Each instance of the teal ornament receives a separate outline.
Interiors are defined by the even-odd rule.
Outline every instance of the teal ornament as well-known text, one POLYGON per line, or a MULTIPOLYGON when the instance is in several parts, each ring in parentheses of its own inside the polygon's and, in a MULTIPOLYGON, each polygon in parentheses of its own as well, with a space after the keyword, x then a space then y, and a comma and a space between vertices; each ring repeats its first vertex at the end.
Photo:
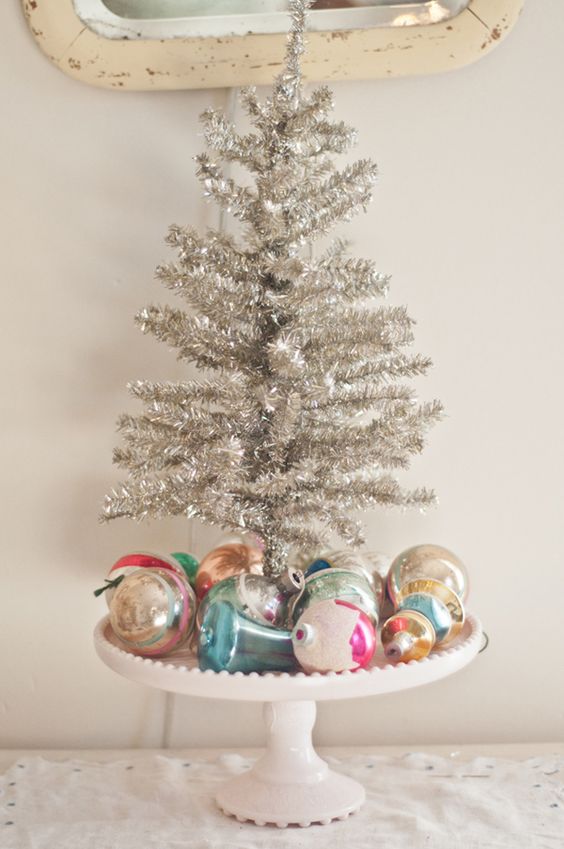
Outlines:
POLYGON ((334 568, 321 568, 306 578, 304 591, 294 604, 292 610, 292 617, 294 624, 305 610, 313 603, 330 599, 340 600, 351 604, 358 608, 368 616, 374 626, 378 625, 379 609, 378 601, 374 592, 367 579, 358 573, 347 570, 334 568))
POLYGON ((274 578, 248 573, 231 576, 213 585, 201 601, 198 610, 198 622, 202 622, 206 612, 210 605, 220 601, 226 601, 232 604, 240 613, 265 625, 283 628, 291 625, 290 609, 304 589, 305 581, 303 573, 297 569, 287 568, 282 574, 274 578))
POLYGON ((292 672, 298 667, 294 656, 291 632, 264 625, 241 614, 234 605, 227 601, 218 601, 209 606, 203 618, 198 640, 198 650, 199 666, 201 670, 226 671, 230 673, 241 672, 245 673, 256 672, 279 671, 292 672))
POLYGON ((398 606, 397 610, 412 610, 420 613, 427 618, 433 627, 436 634, 436 644, 441 643, 450 633, 452 626, 452 617, 446 605, 439 599, 431 595, 424 593, 414 593, 402 599, 398 606))
POLYGON ((366 579, 376 598, 377 603, 380 608, 384 593, 384 580, 378 569, 382 567, 382 561, 386 559, 383 555, 370 551, 359 551, 351 549, 336 549, 323 552, 305 570, 306 578, 315 573, 327 569, 335 569, 353 572, 366 579))
POLYGON ((191 554, 182 552, 176 552, 171 555, 181 566, 191 586, 195 589, 195 579, 199 564, 199 560, 191 554))

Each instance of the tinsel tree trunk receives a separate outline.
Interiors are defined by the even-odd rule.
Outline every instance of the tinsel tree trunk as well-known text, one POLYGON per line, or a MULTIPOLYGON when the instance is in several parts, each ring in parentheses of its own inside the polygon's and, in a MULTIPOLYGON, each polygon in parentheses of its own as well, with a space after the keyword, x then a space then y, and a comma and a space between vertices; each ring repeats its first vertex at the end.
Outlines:
POLYGON ((221 112, 209 109, 202 117, 208 152, 197 157, 197 173, 206 194, 243 223, 239 239, 211 229, 202 236, 192 228, 171 227, 167 241, 179 254, 176 262, 157 268, 158 279, 187 303, 188 310, 148 305, 135 317, 141 329, 177 350, 178 359, 197 364, 203 379, 178 382, 137 381, 129 385, 132 394, 145 404, 142 415, 124 415, 118 423, 125 445, 115 451, 115 462, 129 472, 129 479, 106 496, 104 519, 184 516, 232 530, 249 529, 265 540, 265 574, 276 574, 285 566, 290 547, 315 552, 335 532, 353 547, 363 542, 362 528, 352 513, 378 505, 430 505, 435 495, 427 489, 404 490, 393 473, 408 466, 410 456, 421 451, 426 430, 441 414, 440 402, 419 404, 406 380, 427 372, 430 359, 405 350, 413 341, 413 324, 404 307, 374 306, 372 300, 386 294, 389 278, 377 271, 372 261, 348 256, 347 245, 338 239, 313 260, 310 245, 369 204, 377 167, 365 158, 338 170, 333 159, 354 144, 355 131, 343 123, 331 121, 332 92, 324 85, 305 95, 300 68, 308 0, 290 0, 292 23, 283 72, 275 79, 271 95, 261 103, 254 88, 245 88, 240 95, 254 131, 241 136, 221 112), (224 173, 221 164, 240 163, 252 177, 251 186, 240 185, 224 173))

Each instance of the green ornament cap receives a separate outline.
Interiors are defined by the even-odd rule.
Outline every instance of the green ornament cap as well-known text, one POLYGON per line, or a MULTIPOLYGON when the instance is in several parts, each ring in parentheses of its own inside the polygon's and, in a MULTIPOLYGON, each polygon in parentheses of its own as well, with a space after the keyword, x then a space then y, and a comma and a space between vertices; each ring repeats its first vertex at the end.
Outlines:
POLYGON ((183 552, 176 552, 171 555, 179 564, 182 568, 191 586, 195 589, 195 579, 199 564, 199 561, 191 554, 183 552))

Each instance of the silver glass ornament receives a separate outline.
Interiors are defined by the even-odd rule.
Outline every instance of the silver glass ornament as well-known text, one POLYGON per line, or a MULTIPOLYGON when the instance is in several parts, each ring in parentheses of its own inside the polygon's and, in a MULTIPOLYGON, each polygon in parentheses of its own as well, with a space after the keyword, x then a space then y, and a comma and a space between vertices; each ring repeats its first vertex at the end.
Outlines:
POLYGON ((110 601, 110 624, 115 635, 129 651, 147 657, 164 655, 183 644, 188 638, 193 628, 196 610, 195 595, 186 578, 167 570, 143 568, 123 578, 110 601))
POLYGON ((387 592, 392 604, 397 607, 399 594, 403 586, 409 582, 417 580, 430 580, 437 581, 445 585, 455 593, 462 602, 466 599, 468 592, 468 576, 466 568, 460 559, 453 553, 447 549, 433 544, 425 544, 412 547, 400 553, 392 562, 387 579, 387 592))

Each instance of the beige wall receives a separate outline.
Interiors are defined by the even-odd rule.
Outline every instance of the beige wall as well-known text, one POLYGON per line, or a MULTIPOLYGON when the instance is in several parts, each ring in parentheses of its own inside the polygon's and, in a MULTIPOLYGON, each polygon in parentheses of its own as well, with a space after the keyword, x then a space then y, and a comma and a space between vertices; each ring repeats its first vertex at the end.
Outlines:
MULTIPOLYGON (((371 212, 348 228, 358 253, 375 257, 383 269, 393 273, 392 302, 407 303, 417 325, 417 348, 432 355, 436 365, 421 394, 443 398, 449 415, 433 434, 426 454, 415 463, 408 479, 436 486, 442 505, 428 516, 388 513, 368 517, 372 545, 393 552, 418 541, 437 541, 453 548, 468 562, 472 578, 471 608, 481 616, 492 641, 489 650, 459 676, 409 694, 321 705, 317 736, 322 743, 524 741, 563 739, 564 695, 560 641, 562 612, 562 359, 563 355, 562 140, 563 18, 560 0, 527 4, 521 23, 501 47, 477 65, 440 77, 335 85, 339 115, 360 129, 359 154, 375 156, 382 175, 371 212)), ((2 469, 3 485, 0 746, 99 746, 251 744, 260 741, 257 707, 170 699, 116 677, 95 658, 90 633, 104 606, 91 594, 116 556, 135 547, 170 550, 191 545, 190 530, 183 521, 140 526, 124 522, 101 528, 96 519, 101 496, 116 476, 111 463, 114 418, 126 407, 125 382, 137 377, 173 378, 181 373, 172 354, 135 331, 131 316, 144 303, 165 297, 151 278, 154 266, 168 255, 161 240, 169 222, 215 223, 216 211, 201 202, 190 157, 202 147, 196 117, 207 104, 223 104, 227 92, 122 94, 83 87, 57 72, 38 51, 24 27, 16 0, 0 6, 0 63, 3 318, 2 469)), ((210 536, 195 528, 194 543, 202 553, 210 536)))

